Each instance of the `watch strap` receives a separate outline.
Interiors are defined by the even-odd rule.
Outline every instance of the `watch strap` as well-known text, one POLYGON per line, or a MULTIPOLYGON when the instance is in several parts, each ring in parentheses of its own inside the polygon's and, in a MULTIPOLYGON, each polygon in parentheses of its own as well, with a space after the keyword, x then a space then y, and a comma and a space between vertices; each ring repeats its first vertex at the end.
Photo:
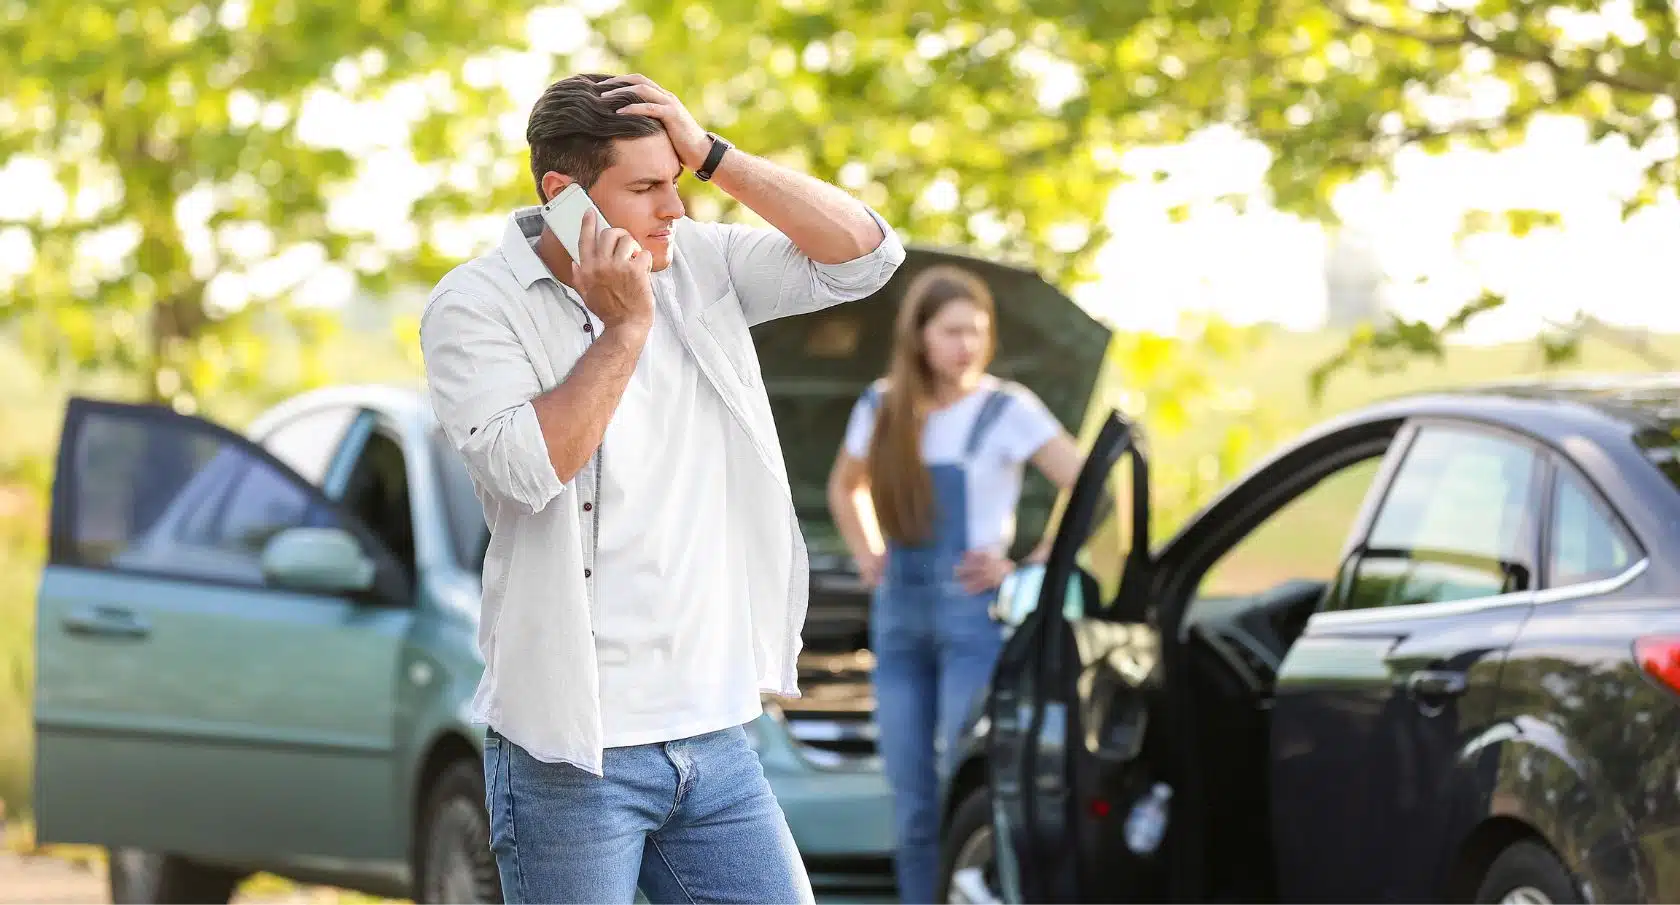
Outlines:
POLYGON ((721 162, 726 152, 733 147, 727 140, 713 133, 708 133, 712 140, 712 144, 709 153, 700 168, 695 171, 696 178, 703 182, 709 182, 712 178, 716 168, 721 162))

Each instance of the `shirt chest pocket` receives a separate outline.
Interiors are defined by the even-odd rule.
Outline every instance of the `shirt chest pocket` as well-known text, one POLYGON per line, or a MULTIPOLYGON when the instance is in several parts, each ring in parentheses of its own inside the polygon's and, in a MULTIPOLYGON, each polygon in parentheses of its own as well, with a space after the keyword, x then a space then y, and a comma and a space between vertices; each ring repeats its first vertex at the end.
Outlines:
POLYGON ((736 293, 730 290, 702 309, 699 319, 705 335, 728 362, 735 376, 746 386, 755 386, 760 378, 759 364, 749 328, 736 293))

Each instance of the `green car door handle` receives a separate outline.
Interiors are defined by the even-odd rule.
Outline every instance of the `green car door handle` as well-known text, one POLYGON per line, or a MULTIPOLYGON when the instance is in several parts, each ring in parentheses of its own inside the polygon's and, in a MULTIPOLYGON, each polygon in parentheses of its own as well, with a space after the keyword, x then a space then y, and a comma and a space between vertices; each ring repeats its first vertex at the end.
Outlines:
POLYGON ((73 635, 137 639, 146 637, 150 630, 149 625, 132 610, 122 607, 106 605, 89 605, 75 608, 61 618, 61 625, 66 632, 73 635))

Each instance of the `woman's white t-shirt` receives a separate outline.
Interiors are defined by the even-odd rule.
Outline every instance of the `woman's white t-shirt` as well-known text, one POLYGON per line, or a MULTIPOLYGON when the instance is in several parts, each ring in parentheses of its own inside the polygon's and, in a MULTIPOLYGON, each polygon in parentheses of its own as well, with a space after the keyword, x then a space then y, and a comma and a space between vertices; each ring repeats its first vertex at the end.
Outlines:
MULTIPOLYGON (((971 394, 929 415, 922 434, 922 456, 925 464, 958 464, 966 467, 969 546, 973 549, 991 548, 1003 553, 1014 540, 1016 511, 1021 493, 1024 463, 1060 431, 1060 424, 1034 393, 1019 384, 1005 383, 987 374, 971 394), (987 397, 1000 388, 1007 396, 1006 402, 972 456, 966 454, 968 439, 987 397)), ((855 404, 845 433, 844 447, 854 458, 866 459, 876 420, 879 394, 885 387, 878 383, 874 392, 865 395, 855 404)))

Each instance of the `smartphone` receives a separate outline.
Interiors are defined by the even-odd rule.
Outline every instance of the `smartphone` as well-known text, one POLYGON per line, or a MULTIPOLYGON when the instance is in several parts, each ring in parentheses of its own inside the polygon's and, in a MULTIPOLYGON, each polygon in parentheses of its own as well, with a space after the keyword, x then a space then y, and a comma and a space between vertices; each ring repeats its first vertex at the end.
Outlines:
POLYGON ((548 228, 561 242, 573 261, 580 260, 579 244, 584 212, 595 210, 597 232, 610 228, 607 222, 581 185, 575 182, 570 184, 542 207, 542 216, 548 228))

